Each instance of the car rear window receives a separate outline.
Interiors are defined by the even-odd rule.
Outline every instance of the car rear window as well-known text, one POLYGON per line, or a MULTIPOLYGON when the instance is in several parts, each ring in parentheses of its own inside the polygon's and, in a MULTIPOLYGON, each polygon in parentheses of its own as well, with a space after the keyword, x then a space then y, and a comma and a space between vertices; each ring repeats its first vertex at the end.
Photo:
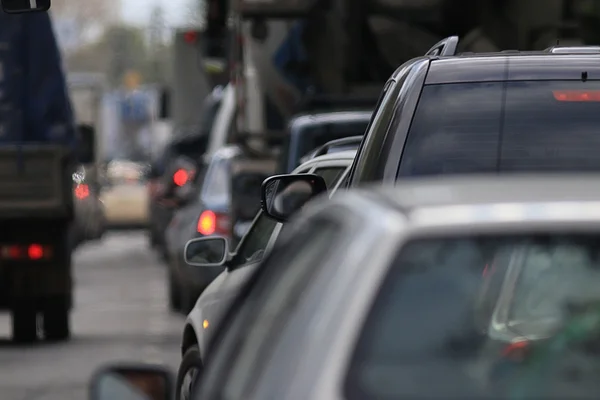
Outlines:
POLYGON ((346 121, 342 120, 331 123, 305 125, 298 127, 296 131, 290 132, 288 137, 285 141, 280 160, 280 169, 286 173, 293 171, 300 163, 301 158, 311 151, 333 140, 354 136, 363 136, 370 120, 366 119, 364 120, 350 120, 346 121))
POLYGON ((599 364, 596 353, 586 344, 599 343, 600 320, 600 237, 591 235, 551 235, 495 236, 416 240, 405 245, 391 266, 364 323, 346 378, 345 397, 350 400, 378 400, 420 398, 436 399, 499 398, 539 399, 546 398, 595 398, 598 392, 597 375, 599 364), (579 362, 579 369, 571 370, 574 360, 579 362), (519 353, 518 348, 532 351, 519 353), (582 312, 587 322, 581 322, 582 312))
POLYGON ((399 178, 428 175, 476 173, 600 171, 600 81, 521 81, 448 84, 425 86, 408 135, 398 174, 399 178))

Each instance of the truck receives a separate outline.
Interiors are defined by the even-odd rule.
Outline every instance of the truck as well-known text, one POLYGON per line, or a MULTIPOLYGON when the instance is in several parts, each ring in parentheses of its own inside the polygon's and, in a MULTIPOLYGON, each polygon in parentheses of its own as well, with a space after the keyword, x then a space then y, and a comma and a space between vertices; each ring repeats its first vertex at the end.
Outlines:
POLYGON ((0 12, 0 261, 0 309, 8 310, 12 315, 12 336, 16 342, 34 342, 41 330, 45 339, 52 341, 67 340, 70 336, 70 313, 72 306, 73 284, 69 232, 74 219, 73 172, 77 164, 91 164, 95 158, 94 129, 88 126, 77 129, 67 91, 67 84, 58 47, 53 33, 49 15, 45 12, 10 14, 0 12))

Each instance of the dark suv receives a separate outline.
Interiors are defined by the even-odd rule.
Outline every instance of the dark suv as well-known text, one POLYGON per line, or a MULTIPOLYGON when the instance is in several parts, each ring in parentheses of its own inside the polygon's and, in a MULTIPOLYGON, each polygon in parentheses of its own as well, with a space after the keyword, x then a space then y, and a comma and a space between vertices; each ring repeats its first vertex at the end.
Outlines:
POLYGON ((351 172, 349 186, 355 186, 367 182, 393 182, 399 179, 432 175, 600 171, 600 49, 596 47, 555 47, 537 52, 508 51, 488 54, 455 54, 459 37, 450 37, 436 44, 425 56, 410 60, 397 69, 385 85, 360 147, 351 172))

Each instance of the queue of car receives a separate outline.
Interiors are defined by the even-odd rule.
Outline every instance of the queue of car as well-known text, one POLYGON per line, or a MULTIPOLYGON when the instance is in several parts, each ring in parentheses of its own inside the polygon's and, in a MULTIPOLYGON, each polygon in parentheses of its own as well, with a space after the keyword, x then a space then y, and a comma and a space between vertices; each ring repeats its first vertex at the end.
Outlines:
MULTIPOLYGON (((600 140, 594 131, 600 116, 594 112, 600 99, 600 53, 580 48, 553 48, 533 53, 457 54, 458 37, 450 37, 435 45, 426 55, 402 64, 385 85, 357 149, 335 152, 330 138, 311 147, 302 167, 266 178, 260 187, 261 209, 234 251, 229 237, 219 235, 189 239, 182 252, 185 264, 198 270, 223 269, 199 296, 182 333, 182 361, 177 378, 161 366, 115 365, 100 371, 92 380, 92 393, 104 400, 98 384, 108 373, 125 377, 130 373, 164 386, 164 399, 305 399, 498 398, 596 398, 600 325, 600 140)), ((350 138, 343 145, 359 144, 350 138)))

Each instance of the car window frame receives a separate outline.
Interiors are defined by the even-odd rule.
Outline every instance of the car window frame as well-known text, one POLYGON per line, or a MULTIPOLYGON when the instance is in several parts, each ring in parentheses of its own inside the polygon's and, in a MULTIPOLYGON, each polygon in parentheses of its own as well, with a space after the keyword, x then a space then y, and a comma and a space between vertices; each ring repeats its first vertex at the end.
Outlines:
POLYGON ((384 87, 377 105, 360 145, 355 158, 349 182, 349 186, 355 186, 358 184, 372 180, 375 172, 376 166, 373 162, 373 149, 380 148, 379 154, 385 140, 385 134, 379 133, 382 129, 387 130, 393 119, 395 107, 400 92, 408 74, 408 70, 396 78, 388 81, 384 87))
MULTIPOLYGON (((253 220, 250 228, 236 248, 233 256, 228 264, 228 270, 233 271, 239 269, 245 266, 255 264, 261 262, 264 257, 270 243, 277 227, 277 222, 272 220, 260 210, 253 220), (272 221, 275 224, 267 241, 263 255, 259 259, 253 260, 245 259, 242 253, 252 238, 250 235, 255 229, 262 218, 272 221)), ((255 252, 259 250, 258 248, 255 252)))

